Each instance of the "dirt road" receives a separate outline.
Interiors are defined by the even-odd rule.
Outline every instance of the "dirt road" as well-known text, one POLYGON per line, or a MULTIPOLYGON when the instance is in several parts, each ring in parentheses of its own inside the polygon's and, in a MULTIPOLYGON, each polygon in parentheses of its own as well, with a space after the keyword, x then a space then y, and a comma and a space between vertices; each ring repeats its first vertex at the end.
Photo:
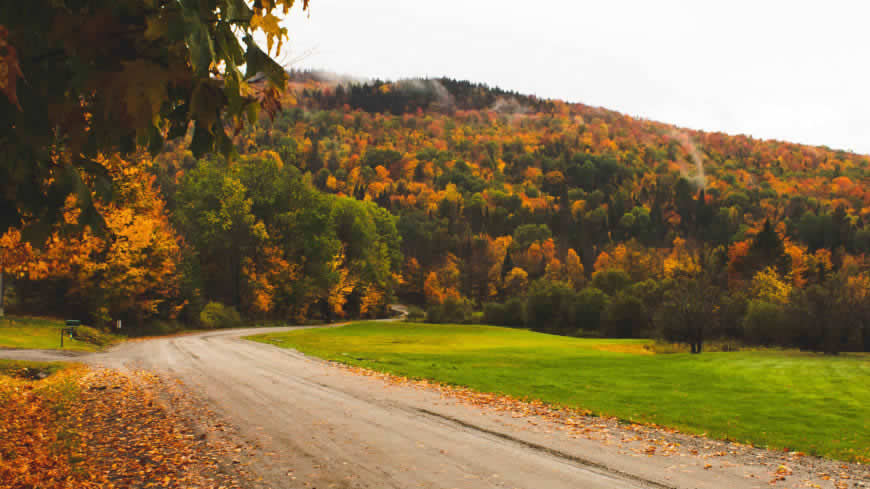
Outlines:
MULTIPOLYGON (((125 343, 105 353, 76 358, 91 364, 119 369, 146 369, 179 381, 209 405, 247 444, 257 447, 254 451, 241 450, 239 463, 248 464, 260 486, 279 488, 421 488, 626 489, 655 487, 736 489, 768 487, 782 464, 790 473, 776 487, 835 487, 838 463, 797 459, 753 449, 731 450, 727 444, 689 437, 669 439, 670 452, 654 432, 628 430, 611 422, 592 437, 575 436, 544 419, 521 418, 465 404, 434 391, 389 383, 380 378, 364 376, 296 352, 242 339, 244 335, 281 330, 282 328, 223 331, 125 343), (826 470, 830 480, 817 475, 826 470)), ((848 487, 870 487, 870 481, 853 474, 848 487)))

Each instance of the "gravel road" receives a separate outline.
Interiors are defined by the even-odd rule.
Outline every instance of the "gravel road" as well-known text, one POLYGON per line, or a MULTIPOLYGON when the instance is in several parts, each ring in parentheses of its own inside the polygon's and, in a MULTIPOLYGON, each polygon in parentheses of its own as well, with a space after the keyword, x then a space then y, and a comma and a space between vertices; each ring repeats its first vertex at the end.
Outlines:
MULTIPOLYGON (((235 435, 257 449, 240 453, 240 459, 259 480, 257 487, 288 488, 521 488, 525 489, 744 488, 769 487, 779 467, 787 465, 789 475, 777 481, 777 487, 835 487, 836 473, 846 466, 811 458, 791 459, 782 454, 744 447, 729 452, 729 444, 680 435, 665 435, 673 450, 650 454, 649 447, 664 443, 654 431, 630 430, 613 422, 602 430, 607 436, 578 437, 544 419, 517 418, 507 413, 469 405, 433 390, 392 383, 376 376, 363 376, 341 367, 288 350, 241 339, 246 335, 285 330, 289 328, 271 328, 212 332, 124 343, 106 352, 75 358, 93 365, 124 370, 147 369, 182 384, 234 428, 235 435)), ((848 487, 870 487, 865 473, 852 467, 848 487)))

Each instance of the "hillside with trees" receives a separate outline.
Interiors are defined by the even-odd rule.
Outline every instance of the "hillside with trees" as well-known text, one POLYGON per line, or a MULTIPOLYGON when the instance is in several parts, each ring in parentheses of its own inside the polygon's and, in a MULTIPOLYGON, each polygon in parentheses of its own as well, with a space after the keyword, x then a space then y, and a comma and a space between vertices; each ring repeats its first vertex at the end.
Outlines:
POLYGON ((870 157, 825 148, 688 130, 593 107, 531 97, 471 83, 446 79, 338 83, 326 73, 293 72, 288 96, 296 106, 241 133, 235 140, 242 151, 274 150, 324 192, 375 202, 397 216, 404 260, 398 294, 403 301, 435 310, 446 303, 464 319, 469 309, 486 309, 488 322, 520 325, 554 333, 638 336, 656 334, 700 348, 704 339, 727 337, 759 344, 781 344, 819 350, 866 349, 870 341, 866 312, 868 284, 866 253, 870 252, 868 165, 870 157))
MULTIPOLYGON (((18 272, 14 286, 17 308, 35 308, 50 289, 64 302, 75 296, 83 314, 101 318, 129 317, 140 323, 173 318, 196 323, 214 312, 232 322, 235 315, 274 320, 376 316, 394 299, 426 309, 429 321, 470 322, 473 311, 483 311, 483 321, 565 335, 632 337, 657 336, 702 351, 707 340, 726 339, 748 344, 789 346, 831 352, 870 350, 870 214, 869 157, 831 149, 685 129, 584 105, 536 98, 468 82, 445 79, 355 82, 323 72, 293 72, 279 101, 284 108, 231 131, 237 154, 210 153, 197 157, 194 133, 168 142, 160 155, 129 157, 123 171, 133 188, 120 206, 140 217, 127 225, 149 228, 125 230, 121 217, 111 235, 148 236, 153 242, 124 241, 124 263, 102 264, 118 241, 90 240, 55 223, 61 247, 95 247, 87 253, 42 247, 18 272), (89 280, 120 277, 138 270, 136 292, 115 291, 132 304, 87 293, 89 280), (70 270, 50 264, 52 255, 77 252, 83 262, 70 270)), ((3 239, 10 258, 17 242, 14 228, 3 239)))

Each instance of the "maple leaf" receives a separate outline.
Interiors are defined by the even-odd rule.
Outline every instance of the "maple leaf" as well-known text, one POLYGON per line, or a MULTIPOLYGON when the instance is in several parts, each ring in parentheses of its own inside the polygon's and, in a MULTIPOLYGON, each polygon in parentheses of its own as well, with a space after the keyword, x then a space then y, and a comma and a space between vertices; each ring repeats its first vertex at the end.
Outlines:
POLYGON ((167 71, 156 64, 145 60, 139 59, 131 62, 123 62, 123 69, 117 76, 118 88, 124 91, 119 98, 125 101, 128 116, 140 126, 150 123, 157 125, 157 115, 166 96, 167 86, 169 79, 167 71))
POLYGON ((277 40, 276 51, 276 55, 280 55, 280 52, 283 42, 287 35, 287 29, 280 26, 280 19, 270 12, 261 12, 252 17, 250 24, 251 28, 255 30, 258 29, 263 31, 267 39, 267 51, 271 53, 273 46, 277 40))

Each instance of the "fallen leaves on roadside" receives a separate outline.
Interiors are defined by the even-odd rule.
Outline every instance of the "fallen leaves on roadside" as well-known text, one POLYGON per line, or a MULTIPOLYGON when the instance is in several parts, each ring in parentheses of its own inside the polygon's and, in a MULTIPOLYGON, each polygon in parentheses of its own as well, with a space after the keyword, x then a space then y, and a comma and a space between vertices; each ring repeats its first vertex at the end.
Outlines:
POLYGON ((157 377, 144 373, 123 374, 109 370, 90 371, 76 366, 36 383, 0 376, 0 489, 39 488, 43 489, 90 488, 227 488, 240 486, 234 476, 221 469, 223 457, 192 432, 182 418, 162 405, 157 395, 160 386, 157 377))
POLYGON ((72 406, 70 420, 81 439, 77 458, 87 461, 87 478, 102 487, 190 488, 223 486, 225 482, 213 480, 220 472, 217 458, 209 456, 209 451, 179 417, 163 407, 154 394, 158 380, 153 375, 142 372, 126 375, 110 370, 98 370, 82 379, 81 401, 72 406))
POLYGON ((76 381, 82 373, 83 368, 73 367, 39 382, 4 376, 0 376, 0 488, 65 488, 88 487, 78 483, 79 479, 64 449, 68 435, 58 421, 58 416, 77 394, 76 381))

